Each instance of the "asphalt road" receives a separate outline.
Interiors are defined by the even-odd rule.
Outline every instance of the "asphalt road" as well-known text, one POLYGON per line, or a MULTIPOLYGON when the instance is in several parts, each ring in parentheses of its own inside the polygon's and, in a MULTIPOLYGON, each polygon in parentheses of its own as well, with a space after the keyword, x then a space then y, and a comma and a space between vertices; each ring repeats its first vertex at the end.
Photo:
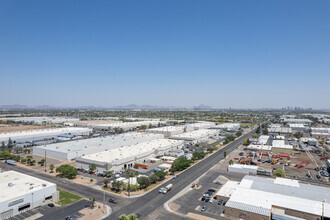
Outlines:
POLYGON ((177 179, 173 179, 157 187, 156 190, 150 192, 143 196, 138 198, 130 204, 118 210, 114 211, 114 213, 110 215, 108 219, 117 219, 122 214, 127 214, 134 213, 140 215, 140 219, 145 219, 151 213, 156 209, 160 207, 172 197, 184 189, 187 185, 192 183, 192 182, 212 168, 214 165, 224 158, 223 153, 225 150, 228 154, 237 148, 241 144, 243 140, 248 138, 255 133, 256 129, 255 129, 250 132, 242 136, 223 148, 207 158, 198 163, 197 165, 193 166, 181 173, 177 179), (173 184, 173 188, 166 194, 161 194, 157 192, 161 188, 171 183, 173 184))

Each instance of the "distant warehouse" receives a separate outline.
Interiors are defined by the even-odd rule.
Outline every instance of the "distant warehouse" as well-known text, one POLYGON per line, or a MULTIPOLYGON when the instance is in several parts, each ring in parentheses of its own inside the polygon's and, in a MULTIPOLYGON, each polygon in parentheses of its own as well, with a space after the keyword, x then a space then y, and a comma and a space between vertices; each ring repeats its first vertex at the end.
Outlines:
POLYGON ((48 139, 56 138, 57 136, 66 134, 73 135, 89 135, 92 131, 92 129, 86 128, 70 127, 66 127, 64 128, 56 128, 48 129, 32 130, 15 132, 1 133, 0 136, 0 142, 5 141, 3 142, 7 142, 10 137, 14 144, 15 143, 21 143, 38 141, 42 141, 48 139))
POLYGON ((6 219, 14 216, 25 211, 33 209, 41 205, 44 205, 50 202, 57 202, 59 198, 58 192, 56 189, 56 184, 39 179, 25 174, 14 171, 9 171, 0 173, 0 219, 6 219))
POLYGON ((184 132, 184 126, 165 126, 167 127, 163 127, 148 129, 146 131, 147 133, 164 134, 165 136, 166 137, 170 137, 174 135, 180 134, 184 132))
POLYGON ((120 123, 102 124, 93 126, 93 129, 96 130, 108 131, 116 128, 120 128, 124 130, 125 131, 137 129, 139 127, 143 125, 148 126, 150 125, 155 126, 159 124, 161 122, 157 121, 138 121, 136 122, 128 122, 120 123))
POLYGON ((89 165, 93 163, 96 165, 98 172, 112 171, 117 172, 133 166, 137 163, 144 163, 148 158, 152 158, 163 155, 167 152, 173 149, 177 149, 181 148, 185 143, 182 141, 163 139, 154 140, 145 142, 113 149, 97 153, 86 155, 76 159, 76 167, 78 168, 89 169, 89 165))
POLYGON ((193 132, 188 132, 172 136, 170 139, 181 140, 183 140, 188 143, 194 144, 198 143, 205 142, 212 136, 218 135, 219 133, 219 132, 215 130, 201 129, 202 130, 191 131, 193 132))
POLYGON ((38 155, 45 156, 45 152, 47 157, 54 158, 62 160, 72 160, 79 157, 89 154, 122 147, 143 142, 148 141, 164 138, 164 135, 160 134, 131 133, 125 133, 123 134, 93 138, 52 144, 44 146, 37 146, 33 147, 33 153, 38 155))
POLYGON ((240 128, 240 124, 238 123, 223 123, 225 124, 215 125, 217 126, 212 126, 211 129, 218 129, 223 130, 225 129, 229 131, 234 131, 239 129, 240 128))

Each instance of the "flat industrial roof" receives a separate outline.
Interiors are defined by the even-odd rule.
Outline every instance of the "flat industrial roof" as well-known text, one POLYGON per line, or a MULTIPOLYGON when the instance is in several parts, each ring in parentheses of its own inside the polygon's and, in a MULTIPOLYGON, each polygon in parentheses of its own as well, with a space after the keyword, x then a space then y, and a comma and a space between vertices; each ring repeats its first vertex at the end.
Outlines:
POLYGON ((0 202, 6 201, 12 199, 10 198, 15 198, 41 189, 45 187, 54 186, 56 186, 56 184, 37 178, 18 172, 14 171, 8 171, 0 173, 0 202), (10 182, 13 186, 9 186, 10 182))
POLYGON ((68 133, 91 132, 92 130, 88 128, 70 127, 65 127, 63 128, 56 128, 42 129, 32 130, 20 131, 14 132, 0 133, 0 139, 3 138, 11 138, 24 137, 40 135, 49 135, 64 134, 68 133))
POLYGON ((82 157, 82 159, 86 159, 101 162, 109 162, 117 161, 128 158, 136 156, 153 151, 155 151, 170 148, 175 145, 176 146, 183 145, 183 141, 172 140, 166 139, 156 139, 158 140, 154 140, 140 143, 133 145, 126 146, 119 148, 111 149, 107 151, 103 151, 98 153, 90 154, 82 157))
POLYGON ((146 131, 165 131, 163 132, 169 131, 167 132, 176 131, 184 131, 184 126, 164 126, 166 127, 161 127, 149 129, 146 131))
POLYGON ((218 196, 230 197, 231 195, 239 185, 241 183, 237 181, 227 181, 216 194, 218 196))
POLYGON ((131 132, 115 135, 105 136, 101 136, 93 138, 84 139, 72 141, 57 143, 46 145, 36 146, 35 148, 50 150, 58 152, 62 152, 66 153, 68 152, 83 151, 86 149, 93 149, 96 151, 101 151, 97 149, 103 150, 126 146, 132 144, 138 143, 144 140, 157 139, 164 138, 164 134, 156 134, 144 133, 131 132))
POLYGON ((321 216, 322 214, 322 205, 324 200, 324 216, 330 217, 330 204, 327 202, 330 201, 330 189, 326 187, 322 187, 313 185, 300 183, 296 180, 280 178, 275 179, 252 176, 247 175, 243 178, 238 187, 232 194, 226 206, 254 213, 270 216, 272 206, 277 206, 290 209, 321 216))
POLYGON ((203 137, 215 135, 219 133, 219 132, 215 130, 201 129, 200 130, 190 131, 192 132, 187 132, 180 134, 172 136, 171 139, 180 139, 193 140, 203 138, 203 137))
POLYGON ((262 150, 271 151, 272 147, 273 146, 267 145, 260 145, 250 144, 247 148, 247 149, 252 150, 262 150))

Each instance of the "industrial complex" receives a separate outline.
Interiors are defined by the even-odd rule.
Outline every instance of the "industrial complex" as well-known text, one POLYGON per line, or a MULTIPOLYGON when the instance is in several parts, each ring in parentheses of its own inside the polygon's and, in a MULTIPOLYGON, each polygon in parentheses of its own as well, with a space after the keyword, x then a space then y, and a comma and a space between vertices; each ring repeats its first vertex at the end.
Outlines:
POLYGON ((39 206, 44 205, 50 202, 55 202, 59 200, 59 195, 55 184, 21 173, 14 171, 8 171, 0 173, 0 219, 6 219, 14 216, 25 211, 33 209, 39 206))

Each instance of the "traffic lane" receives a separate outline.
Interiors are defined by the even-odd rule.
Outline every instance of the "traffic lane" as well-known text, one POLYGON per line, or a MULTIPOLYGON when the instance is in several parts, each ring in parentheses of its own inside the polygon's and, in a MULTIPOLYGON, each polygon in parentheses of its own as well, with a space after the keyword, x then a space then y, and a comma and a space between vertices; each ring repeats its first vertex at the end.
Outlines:
POLYGON ((149 214, 155 209, 161 206, 171 198, 185 188, 189 184, 206 172, 213 166, 218 162, 223 159, 223 152, 227 151, 228 154, 241 144, 243 140, 250 137, 256 130, 256 128, 218 151, 212 155, 201 161, 196 165, 189 168, 179 175, 179 178, 173 180, 173 179, 157 187, 154 191, 150 192, 134 201, 128 206, 115 212, 111 215, 112 219, 116 219, 122 214, 133 213, 137 213, 141 215, 142 219, 149 214), (172 183, 174 188, 166 194, 158 194, 158 190, 166 185, 172 183))

